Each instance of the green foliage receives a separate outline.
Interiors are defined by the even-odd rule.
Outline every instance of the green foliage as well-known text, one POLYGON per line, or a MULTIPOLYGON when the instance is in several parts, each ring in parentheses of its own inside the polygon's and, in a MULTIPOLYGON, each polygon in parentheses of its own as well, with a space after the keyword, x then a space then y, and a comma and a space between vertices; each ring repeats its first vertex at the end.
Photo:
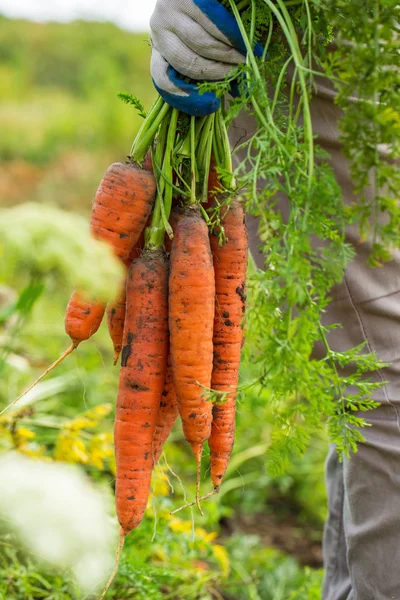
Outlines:
POLYGON ((127 93, 118 93, 118 98, 126 104, 129 104, 134 106, 138 112, 139 116, 143 117, 141 118, 146 118, 146 113, 143 105, 139 99, 135 96, 131 94, 127 93))
POLYGON ((400 17, 400 6, 395 0, 338 2, 331 0, 326 0, 326 15, 338 32, 338 50, 327 57, 324 66, 329 76, 335 77, 338 93, 337 103, 343 111, 340 127, 343 146, 351 165, 351 172, 358 198, 349 209, 349 218, 359 223, 363 239, 372 235, 373 247, 370 259, 371 265, 376 266, 390 259, 391 251, 400 246, 400 210, 398 202, 400 187, 400 175, 398 163, 400 156, 400 74, 397 68, 400 45, 398 25, 400 17), (367 198, 363 191, 372 181, 374 198, 367 198))
POLYGON ((140 123, 140 119, 129 107, 123 108, 117 97, 118 90, 134 90, 136 95, 150 103, 155 94, 149 73, 150 47, 145 34, 134 34, 122 31, 110 23, 90 23, 81 21, 70 24, 41 24, 3 19, 1 23, 2 33, 0 41, 0 76, 2 83, 0 93, 0 119, 3 125, 0 143, 0 157, 1 161, 26 160, 34 164, 44 165, 60 158, 65 151, 75 151, 80 147, 89 152, 99 152, 123 156, 127 154, 134 134, 140 123))
POLYGON ((290 600, 294 599, 309 600, 319 600, 322 580, 322 573, 308 569, 302 570, 291 557, 286 557, 275 550, 262 548, 256 537, 250 537, 244 538, 233 538, 226 544, 232 557, 231 561, 232 574, 225 588, 234 598, 238 597, 242 600, 290 600), (243 585, 245 581, 248 585, 243 585))
MULTIPOLYGON (((18 274, 41 280, 51 276, 56 276, 71 289, 77 288, 101 300, 113 299, 118 292, 120 282, 124 275, 124 270, 108 245, 99 242, 90 237, 87 224, 83 218, 76 215, 67 214, 59 209, 26 203, 16 207, 0 211, 0 241, 1 264, 0 277, 11 279, 18 274)), ((26 305, 26 297, 19 300, 26 305)), ((30 294, 34 293, 31 286, 30 294)))
POLYGON ((231 0, 230 6, 239 22, 248 50, 247 82, 251 103, 245 95, 231 105, 228 121, 241 109, 251 111, 258 124, 254 137, 239 146, 247 155, 236 171, 238 185, 244 192, 248 210, 259 218, 265 269, 254 274, 250 281, 251 297, 247 328, 259 384, 271 391, 271 400, 275 408, 275 429, 269 454, 269 472, 274 475, 287 468, 296 453, 302 455, 314 431, 328 420, 330 439, 337 444, 338 452, 348 454, 362 438, 360 429, 365 423, 352 412, 374 408, 371 393, 383 384, 372 383, 368 377, 383 365, 362 347, 339 353, 331 351, 328 341, 329 330, 320 323, 328 304, 332 285, 341 281, 347 264, 354 258, 354 251, 344 240, 344 230, 356 221, 365 234, 369 217, 376 236, 372 262, 379 263, 392 245, 397 232, 397 203, 378 201, 381 195, 398 197, 400 189, 397 165, 379 157, 378 144, 388 143, 392 160, 397 156, 400 137, 392 125, 399 104, 394 52, 398 45, 395 22, 398 9, 393 2, 381 7, 377 13, 363 12, 352 3, 306 1, 288 9, 283 0, 253 2, 243 21, 231 0), (340 187, 325 154, 314 138, 310 109, 315 61, 331 67, 328 74, 339 87, 339 103, 346 112, 341 125, 348 156, 352 160, 356 191, 361 193, 361 200, 351 211, 344 204, 340 187), (252 39, 257 22, 265 34, 267 60, 256 60, 252 51, 252 39), (369 181, 370 169, 375 168, 376 211, 368 211, 362 192, 369 181), (337 29, 354 42, 350 47, 342 43, 332 56, 327 47, 337 29), (277 201, 277 194, 288 197, 290 214, 284 219, 277 201), (318 342, 326 349, 322 360, 312 359, 313 348, 318 342), (360 43, 359 20, 371 44, 360 43), (384 82, 391 79, 393 93, 383 94, 384 82), (352 365, 351 375, 341 376, 342 365, 352 365), (366 115, 375 110, 379 127, 366 115), (364 106, 365 120, 358 118, 359 106, 364 106), (289 81, 286 74, 290 64, 295 74, 289 81), (345 64, 355 54, 357 58, 350 69, 345 64), (361 100, 353 101, 354 90, 359 90, 361 100), (271 26, 264 32, 268 13, 271 26), (368 77, 372 67, 376 81, 368 77))
POLYGON ((31 557, 25 556, 16 548, 14 539, 9 536, 0 539, 0 543, 2 550, 0 553, 0 569, 1 573, 0 590, 0 600, 36 600, 42 599, 51 600, 81 600, 81 594, 75 585, 71 582, 66 580, 59 574, 44 574, 40 568, 31 557))

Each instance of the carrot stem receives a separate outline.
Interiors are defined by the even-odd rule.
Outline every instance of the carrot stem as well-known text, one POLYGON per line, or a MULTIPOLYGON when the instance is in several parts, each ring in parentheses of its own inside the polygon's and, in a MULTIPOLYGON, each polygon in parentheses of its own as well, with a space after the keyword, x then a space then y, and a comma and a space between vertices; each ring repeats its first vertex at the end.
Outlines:
POLYGON ((169 122, 168 134, 163 128, 163 138, 160 142, 160 153, 156 147, 156 160, 158 164, 162 164, 162 168, 160 172, 163 176, 158 179, 158 192, 152 219, 148 242, 149 247, 157 248, 162 246, 164 239, 164 232, 172 233, 170 226, 168 222, 171 210, 173 193, 172 180, 173 165, 172 157, 174 148, 179 112, 177 109, 173 109, 169 122))
POLYGON ((120 562, 122 552, 124 545, 125 540, 125 536, 124 531, 120 527, 119 540, 116 555, 115 565, 110 577, 106 584, 106 585, 99 599, 100 600, 104 599, 111 585, 114 580, 118 570, 120 562))
POLYGON ((150 111, 136 137, 131 150, 131 155, 134 160, 141 163, 144 159, 152 143, 157 130, 172 108, 160 98, 159 98, 150 111))
POLYGON ((215 118, 215 114, 208 116, 208 120, 205 126, 199 146, 199 156, 198 160, 201 171, 201 178, 203 181, 203 186, 201 202, 206 203, 208 200, 208 184, 210 169, 212 151, 214 127, 215 118))
POLYGON ((49 373, 61 363, 67 356, 73 352, 78 345, 79 342, 73 342, 69 348, 54 362, 33 382, 29 388, 25 390, 22 394, 15 399, 6 407, 0 412, 0 416, 3 414, 14 405, 30 391, 49 373))
POLYGON ((191 193, 190 204, 193 205, 196 203, 196 187, 197 173, 195 152, 196 146, 196 117, 191 116, 190 125, 190 147, 191 169, 191 193))
POLYGON ((157 188, 157 193, 156 200, 150 227, 146 228, 145 235, 145 245, 154 244, 154 240, 156 232, 154 230, 158 225, 160 217, 159 204, 160 200, 159 199, 163 195, 166 183, 165 178, 161 177, 160 175, 164 167, 164 159, 168 129, 168 120, 164 119, 159 130, 158 135, 155 152, 153 152, 153 163, 155 167, 155 171, 157 188))

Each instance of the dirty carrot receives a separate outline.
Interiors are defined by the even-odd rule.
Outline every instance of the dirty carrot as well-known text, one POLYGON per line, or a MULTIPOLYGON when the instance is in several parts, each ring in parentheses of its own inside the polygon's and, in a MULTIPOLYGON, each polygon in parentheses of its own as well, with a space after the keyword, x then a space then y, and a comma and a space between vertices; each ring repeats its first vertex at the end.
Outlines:
POLYGON ((110 244, 116 254, 123 262, 127 260, 132 249, 138 240, 145 226, 152 209, 156 190, 155 180, 151 173, 130 162, 115 163, 108 168, 98 188, 92 211, 90 223, 91 231, 94 237, 110 244))
POLYGON ((243 204, 235 200, 228 208, 222 207, 220 218, 224 233, 224 241, 220 244, 219 231, 214 231, 210 237, 215 275, 216 296, 213 340, 214 354, 211 387, 215 391, 225 393, 223 401, 214 403, 211 435, 208 441, 210 449, 211 477, 214 487, 218 490, 225 474, 234 443, 236 404, 236 398, 243 333, 242 325, 245 309, 245 286, 248 255, 248 243, 243 204))
POLYGON ((199 498, 199 491, 201 458, 204 442, 210 437, 212 416, 212 403, 204 398, 204 389, 210 387, 213 358, 213 329, 215 290, 214 272, 207 225, 201 217, 198 206, 191 206, 186 209, 185 215, 178 224, 171 251, 169 304, 170 347, 173 375, 179 409, 185 437, 191 446, 196 459, 197 469, 197 484, 196 497, 199 498))
POLYGON ((116 301, 107 306, 107 323, 110 336, 113 343, 114 353, 113 364, 116 365, 118 361, 121 352, 126 309, 126 293, 124 288, 116 301))
MULTIPOLYGON (((175 205, 172 209, 170 216, 169 223, 171 227, 173 235, 175 235, 177 225, 184 215, 184 208, 179 205, 175 205)), ((171 253, 172 244, 172 240, 166 233, 164 245, 167 253, 171 253)))
MULTIPOLYGON (((126 279, 123 283, 121 291, 117 299, 113 302, 107 305, 107 323, 110 337, 113 343, 114 353, 113 365, 117 364, 122 347, 123 332, 125 319, 126 307, 126 279)), ((140 254, 144 244, 144 234, 143 232, 130 254, 126 263, 128 267, 140 254)))
POLYGON ((159 412, 154 435, 153 446, 153 463, 156 465, 161 455, 164 444, 166 441, 179 414, 174 383, 173 382, 171 359, 169 354, 164 388, 161 399, 159 412))
MULTIPOLYGON (((153 206, 156 190, 156 184, 153 175, 132 162, 115 163, 108 168, 98 188, 92 209, 90 225, 92 236, 109 244, 120 259, 126 264, 132 249, 138 240, 145 226, 153 206)), ((65 317, 65 329, 71 339, 72 343, 68 349, 37 378, 33 384, 3 410, 3 412, 10 408, 68 356, 81 342, 90 338, 97 330, 104 316, 105 308, 104 304, 91 300, 85 300, 79 292, 74 291, 68 304, 65 317)))
POLYGON ((153 459, 152 447, 155 428, 166 375, 168 344, 168 264, 164 253, 158 249, 153 250, 145 249, 141 257, 135 260, 130 268, 127 285, 127 301, 119 386, 114 434, 116 462, 116 505, 119 522, 125 536, 140 523, 146 508, 150 487, 153 459))

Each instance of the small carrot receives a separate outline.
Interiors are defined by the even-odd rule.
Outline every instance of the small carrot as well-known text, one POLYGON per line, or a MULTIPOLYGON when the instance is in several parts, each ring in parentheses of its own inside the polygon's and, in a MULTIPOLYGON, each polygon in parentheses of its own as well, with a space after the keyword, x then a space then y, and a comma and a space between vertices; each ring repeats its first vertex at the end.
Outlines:
POLYGON ((209 440, 211 467, 211 476, 214 487, 219 488, 226 471, 234 443, 236 404, 236 399, 241 351, 243 337, 242 322, 245 310, 245 286, 248 255, 248 242, 245 221, 244 208, 240 202, 234 201, 229 208, 221 208, 221 224, 224 228, 225 242, 220 246, 218 231, 214 232, 210 238, 215 274, 216 297, 213 340, 214 354, 211 388, 217 391, 226 392, 227 396, 224 402, 214 404, 212 428, 209 440))
POLYGON ((104 304, 87 300, 76 291, 74 291, 67 306, 65 318, 65 329, 72 341, 74 347, 77 347, 81 342, 89 339, 98 329, 100 325, 104 314, 105 308, 104 304))
POLYGON ((207 226, 201 217, 198 207, 189 207, 177 226, 171 252, 169 303, 170 347, 173 375, 179 409, 185 437, 190 444, 196 459, 197 469, 197 481, 196 498, 199 498, 201 458, 204 442, 210 437, 212 416, 212 403, 203 398, 204 389, 210 388, 213 357, 213 346, 212 342, 214 313, 215 291, 214 271, 207 226))
MULTIPOLYGON (((172 229, 173 234, 175 235, 177 225, 184 215, 184 208, 179 205, 175 205, 172 210, 170 216, 169 223, 172 229)), ((172 244, 172 240, 166 232, 165 237, 165 241, 164 243, 166 251, 168 254, 171 252, 172 244)))
POLYGON ((128 276, 126 313, 121 362, 121 367, 114 434, 116 462, 116 505, 119 522, 124 536, 139 525, 146 508, 150 487, 153 462, 153 441, 157 418, 166 375, 168 346, 168 265, 165 255, 162 251, 145 249, 142 255, 132 263, 128 276))
POLYGON ((161 455, 164 444, 166 441, 179 414, 177 402, 175 388, 173 381, 171 359, 169 354, 165 384, 161 399, 159 412, 153 442, 153 463, 156 465, 161 455))
POLYGON ((123 331, 124 327, 126 308, 126 293, 124 288, 115 302, 107 306, 107 323, 110 336, 113 343, 114 353, 113 364, 116 365, 118 361, 122 348, 123 331))
POLYGON ((214 157, 211 157, 210 168, 208 182, 208 201, 202 205, 206 209, 210 208, 214 202, 216 193, 220 192, 222 188, 217 170, 217 166, 214 157))
MULTIPOLYGON (((130 162, 113 164, 107 170, 98 188, 92 209, 90 226, 92 235, 97 239, 109 243, 118 257, 126 264, 132 249, 138 240, 145 226, 152 209, 155 197, 156 187, 155 179, 151 173, 130 162)), ((28 392, 69 355, 83 341, 89 339, 97 330, 105 313, 105 306, 93 300, 84 300, 79 292, 74 291, 68 304, 65 317, 65 328, 72 342, 69 348, 36 379, 34 383, 9 405, 3 411, 7 410, 28 392)))
MULTIPOLYGON (((114 351, 114 356, 113 365, 117 364, 122 347, 123 332, 125 319, 126 307, 126 281, 125 279, 120 294, 116 300, 107 306, 107 321, 110 337, 113 343, 114 351)), ((144 233, 142 233, 139 240, 131 252, 126 263, 128 267, 140 254, 144 244, 144 233)))

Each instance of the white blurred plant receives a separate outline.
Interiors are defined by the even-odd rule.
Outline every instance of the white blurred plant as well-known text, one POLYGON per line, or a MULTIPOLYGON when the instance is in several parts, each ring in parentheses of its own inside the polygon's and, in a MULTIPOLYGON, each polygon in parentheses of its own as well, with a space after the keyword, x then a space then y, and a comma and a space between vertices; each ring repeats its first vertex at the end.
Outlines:
POLYGON ((92 591, 105 583, 113 562, 113 555, 109 553, 113 546, 113 532, 107 510, 107 502, 105 496, 97 490, 79 470, 70 466, 29 459, 13 452, 0 457, 0 517, 4 519, 30 553, 35 555, 41 560, 58 569, 68 569, 84 592, 92 591))
POLYGON ((76 287, 87 292, 101 300, 107 301, 118 293, 124 273, 123 267, 114 255, 109 246, 90 237, 87 221, 82 217, 51 206, 32 203, 25 203, 12 208, 0 210, 0 279, 12 281, 15 276, 27 272, 44 278, 50 275, 57 276, 70 291, 76 287))

